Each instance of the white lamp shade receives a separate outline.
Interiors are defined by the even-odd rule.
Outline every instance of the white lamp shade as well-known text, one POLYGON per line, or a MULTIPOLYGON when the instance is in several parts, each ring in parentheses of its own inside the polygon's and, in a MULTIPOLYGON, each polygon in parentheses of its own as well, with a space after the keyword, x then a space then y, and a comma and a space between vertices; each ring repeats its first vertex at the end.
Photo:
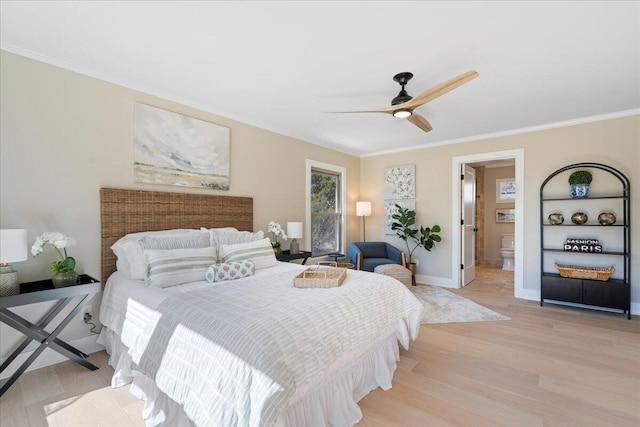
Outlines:
POLYGON ((28 259, 27 230, 21 229, 2 229, 0 232, 0 263, 9 263, 25 261, 28 259))
POLYGON ((293 239, 302 238, 303 236, 303 223, 301 222, 287 222, 287 235, 288 237, 293 239))
POLYGON ((371 216, 371 202, 365 201, 358 201, 356 204, 356 215, 359 216, 371 216))

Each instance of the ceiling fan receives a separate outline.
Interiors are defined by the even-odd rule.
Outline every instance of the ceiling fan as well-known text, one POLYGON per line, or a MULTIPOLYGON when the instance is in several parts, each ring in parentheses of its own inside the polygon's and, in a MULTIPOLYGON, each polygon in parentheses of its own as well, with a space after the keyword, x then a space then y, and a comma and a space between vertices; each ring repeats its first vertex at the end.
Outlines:
POLYGON ((401 90, 397 96, 391 100, 391 106, 375 110, 345 111, 339 113, 384 113, 391 114, 397 118, 405 118, 412 123, 427 133, 432 130, 432 126, 425 118, 413 111, 418 107, 437 98, 458 87, 476 78, 479 74, 475 71, 471 70, 438 85, 421 93, 415 97, 411 97, 405 90, 405 86, 414 75, 409 72, 402 72, 395 75, 392 79, 401 85, 401 90))

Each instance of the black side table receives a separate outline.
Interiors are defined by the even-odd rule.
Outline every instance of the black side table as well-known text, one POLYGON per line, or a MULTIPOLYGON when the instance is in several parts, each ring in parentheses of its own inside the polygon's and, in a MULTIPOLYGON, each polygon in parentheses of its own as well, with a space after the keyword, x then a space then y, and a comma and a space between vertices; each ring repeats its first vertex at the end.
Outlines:
POLYGON ((55 288, 51 280, 46 280, 24 283, 20 284, 20 293, 16 295, 0 297, 0 321, 21 332, 27 337, 9 357, 0 365, 0 373, 4 371, 9 365, 27 346, 33 340, 42 343, 0 388, 1 397, 19 377, 47 347, 52 349, 73 361, 91 370, 99 369, 86 360, 87 355, 56 337, 78 313, 85 304, 91 301, 94 296, 101 291, 101 283, 88 275, 80 275, 78 284, 59 288, 55 288), (7 309, 19 306, 54 300, 58 301, 44 316, 37 325, 32 323, 7 309), (50 334, 44 328, 68 305, 77 297, 81 297, 72 310, 50 334))
POLYGON ((303 259, 302 265, 306 264, 308 258, 312 256, 312 252, 308 251, 301 251, 297 254, 291 254, 289 250, 284 250, 281 255, 277 255, 276 258, 280 261, 284 262, 288 262, 299 259, 303 259))

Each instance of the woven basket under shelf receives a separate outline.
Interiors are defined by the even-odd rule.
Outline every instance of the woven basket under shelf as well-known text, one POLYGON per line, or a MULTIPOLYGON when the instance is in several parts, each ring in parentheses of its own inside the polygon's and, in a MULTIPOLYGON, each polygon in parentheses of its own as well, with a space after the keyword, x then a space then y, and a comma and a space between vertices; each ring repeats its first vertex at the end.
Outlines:
POLYGON ((613 266, 605 267, 587 267, 567 265, 556 264, 555 265, 560 273, 561 277, 571 278, 588 279, 603 281, 608 281, 615 269, 613 266))

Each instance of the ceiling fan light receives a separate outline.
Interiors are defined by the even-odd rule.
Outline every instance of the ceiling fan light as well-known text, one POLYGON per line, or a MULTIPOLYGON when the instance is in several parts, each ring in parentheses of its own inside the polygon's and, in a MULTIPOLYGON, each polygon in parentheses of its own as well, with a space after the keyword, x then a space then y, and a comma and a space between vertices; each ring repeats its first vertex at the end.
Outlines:
POLYGON ((394 111, 393 116, 397 118, 406 118, 412 115, 412 111, 405 109, 402 109, 394 111))

